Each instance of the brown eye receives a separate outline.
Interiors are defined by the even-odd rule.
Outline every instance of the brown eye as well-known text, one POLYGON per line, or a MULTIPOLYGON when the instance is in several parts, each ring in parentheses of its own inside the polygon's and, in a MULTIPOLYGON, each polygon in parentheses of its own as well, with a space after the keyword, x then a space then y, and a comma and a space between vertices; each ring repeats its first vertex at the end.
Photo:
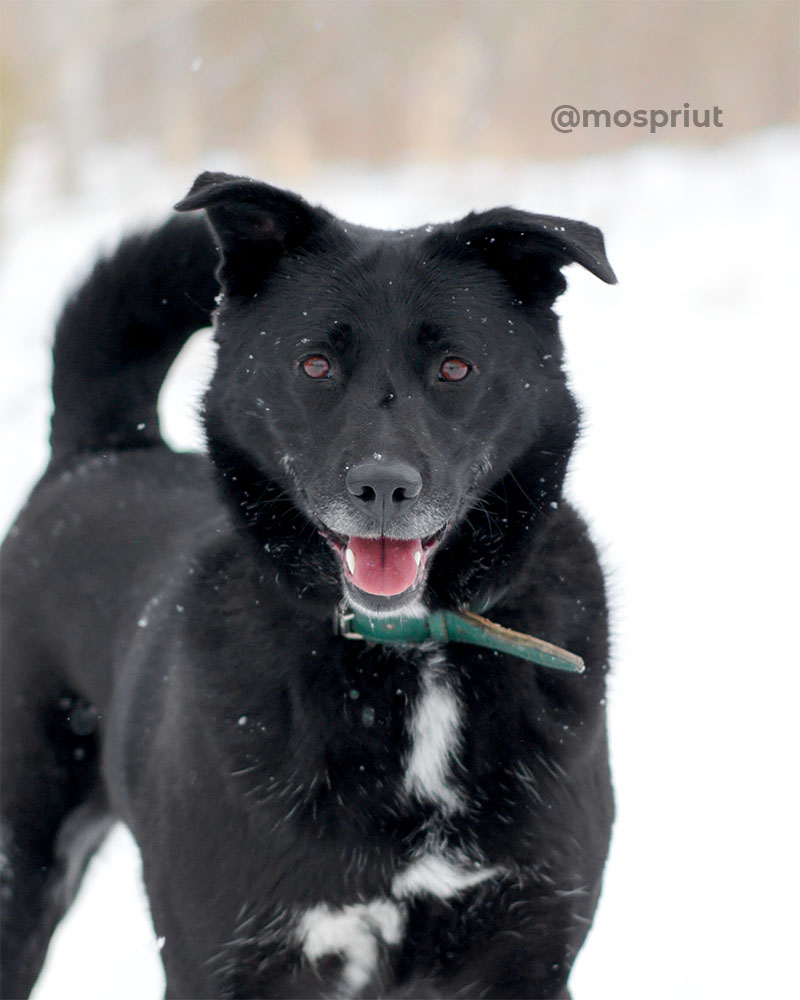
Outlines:
POLYGON ((327 359, 322 356, 316 355, 304 359, 301 363, 302 368, 306 375, 313 379, 323 379, 329 377, 331 366, 327 359))
POLYGON ((453 357, 446 359, 442 364, 439 371, 439 375, 440 379, 451 382, 463 380, 472 371, 472 366, 463 360, 453 357))

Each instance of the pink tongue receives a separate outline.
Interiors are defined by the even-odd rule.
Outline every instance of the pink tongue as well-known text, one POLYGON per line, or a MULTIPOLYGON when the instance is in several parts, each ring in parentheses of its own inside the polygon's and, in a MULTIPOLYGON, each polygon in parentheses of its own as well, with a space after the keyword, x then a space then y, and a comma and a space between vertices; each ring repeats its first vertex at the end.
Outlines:
POLYGON ((348 544, 355 560, 354 568, 351 574, 353 581, 358 588, 373 595, 388 596, 399 594, 413 586, 419 570, 419 564, 415 558, 415 553, 423 553, 420 539, 400 540, 383 537, 374 539, 351 537, 348 544))

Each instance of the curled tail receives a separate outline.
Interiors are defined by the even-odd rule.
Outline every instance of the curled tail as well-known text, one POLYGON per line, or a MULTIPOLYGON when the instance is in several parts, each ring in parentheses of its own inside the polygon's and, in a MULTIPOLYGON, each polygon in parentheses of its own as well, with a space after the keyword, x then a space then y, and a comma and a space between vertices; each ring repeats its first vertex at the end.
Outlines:
POLYGON ((163 444, 158 425, 157 404, 159 389, 170 366, 188 337, 196 330, 209 324, 218 288, 215 271, 218 260, 211 233, 203 219, 175 217, 158 229, 125 238, 114 253, 99 260, 87 279, 67 303, 57 325, 53 352, 54 366, 52 387, 54 406, 51 428, 52 468, 78 454, 163 444))

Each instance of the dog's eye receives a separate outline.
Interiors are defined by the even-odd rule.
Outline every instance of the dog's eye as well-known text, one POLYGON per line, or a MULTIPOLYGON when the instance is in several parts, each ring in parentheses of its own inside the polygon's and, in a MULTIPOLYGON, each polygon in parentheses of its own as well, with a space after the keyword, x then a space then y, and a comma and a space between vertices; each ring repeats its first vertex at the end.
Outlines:
POLYGON ((307 377, 314 379, 323 379, 329 377, 331 368, 330 364, 326 358, 320 355, 315 355, 306 358, 299 363, 307 377))
POLYGON ((439 371, 439 376, 441 380, 453 382, 464 380, 472 370, 472 366, 468 363, 458 358, 452 357, 448 357, 442 364, 439 371))

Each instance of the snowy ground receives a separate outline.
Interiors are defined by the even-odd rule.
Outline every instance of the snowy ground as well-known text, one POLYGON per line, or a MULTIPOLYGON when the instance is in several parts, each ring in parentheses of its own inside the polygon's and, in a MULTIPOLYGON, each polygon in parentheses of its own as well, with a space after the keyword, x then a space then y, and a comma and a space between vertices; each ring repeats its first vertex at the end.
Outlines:
MULTIPOLYGON (((588 220, 602 226, 620 285, 611 289, 574 267, 560 309, 574 388, 585 406, 586 431, 572 470, 569 492, 591 521, 605 554, 615 608, 615 652, 610 704, 618 819, 601 909, 573 977, 575 1000, 748 998, 787 994, 796 964, 798 861, 796 706, 799 692, 796 632, 798 530, 796 382, 800 357, 796 324, 799 146, 793 135, 778 130, 714 151, 681 152, 644 148, 572 164, 511 169, 485 163, 467 164, 455 172, 420 165, 377 174, 344 167, 304 179, 273 177, 356 222, 401 226, 448 217, 501 203, 588 220)), ((6 237, 0 256, 0 297, 3 305, 0 428, 6 473, 0 496, 0 520, 7 525, 46 459, 50 329, 58 303, 100 245, 108 245, 123 228, 158 215, 184 192, 192 177, 160 169, 136 149, 88 157, 81 190, 69 199, 54 196, 46 157, 33 147, 16 157, 3 206, 6 237)), ((96 859, 75 907, 55 938, 35 1000, 157 1000, 164 981, 138 875, 136 848, 119 828, 96 859)), ((168 428, 180 446, 197 440, 189 409, 209 353, 201 341, 165 395, 168 428)), ((197 167, 248 168, 219 154, 197 167)))

